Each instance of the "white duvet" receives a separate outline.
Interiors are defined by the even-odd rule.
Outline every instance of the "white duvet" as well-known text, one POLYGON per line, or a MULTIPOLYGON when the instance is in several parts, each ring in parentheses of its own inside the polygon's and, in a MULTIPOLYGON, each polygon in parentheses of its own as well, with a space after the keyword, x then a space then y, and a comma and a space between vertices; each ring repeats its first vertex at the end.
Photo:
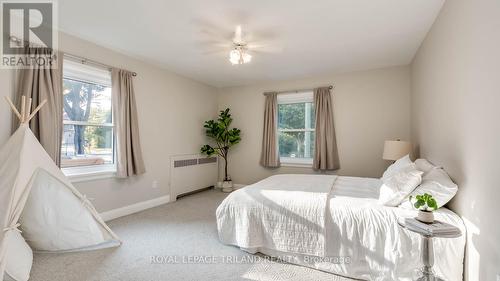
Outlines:
MULTIPOLYGON (((349 277, 367 280, 412 280, 415 276, 415 270, 422 266, 420 255, 421 240, 419 235, 402 228, 396 223, 405 217, 414 217, 417 211, 382 206, 377 203, 378 194, 381 183, 379 179, 318 175, 279 175, 270 177, 262 181, 234 192, 227 197, 217 209, 217 223, 220 239, 223 243, 237 246, 249 252, 259 252, 272 256, 280 257, 286 261, 349 277)), ((434 238, 435 263, 434 269, 437 274, 447 280, 462 280, 465 235, 457 238, 434 238)), ((465 234, 465 228, 460 218, 448 209, 442 208, 435 212, 436 219, 456 225, 465 234)))

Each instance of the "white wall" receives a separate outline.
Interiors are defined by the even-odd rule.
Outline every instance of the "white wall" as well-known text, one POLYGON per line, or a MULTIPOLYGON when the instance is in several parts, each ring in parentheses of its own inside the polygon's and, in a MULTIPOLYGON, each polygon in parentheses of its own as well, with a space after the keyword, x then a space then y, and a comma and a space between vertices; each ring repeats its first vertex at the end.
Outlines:
POLYGON ((219 109, 230 108, 234 119, 234 125, 242 130, 242 141, 230 153, 230 162, 229 173, 235 183, 249 184, 276 173, 313 173, 312 169, 283 167, 275 170, 265 169, 259 165, 261 148, 264 104, 263 92, 270 91, 278 91, 311 88, 333 84, 334 115, 341 168, 337 174, 346 175, 372 177, 380 177, 388 163, 381 159, 384 140, 400 138, 404 140, 409 139, 409 121, 410 76, 409 67, 403 66, 357 72, 321 76, 300 80, 270 82, 249 86, 226 88, 220 89, 218 99, 219 109))
MULTIPOLYGON (((59 46, 62 51, 81 56, 107 64, 137 72, 138 76, 134 80, 142 146, 147 174, 125 180, 111 179, 76 183, 75 186, 88 197, 95 198, 93 202, 99 211, 104 211, 155 198, 169 194, 169 159, 171 155, 197 153, 200 147, 205 141, 203 126, 203 121, 214 117, 217 109, 216 100, 216 89, 214 88, 120 54, 80 39, 62 33, 59 38, 59 46), (151 183, 158 180, 158 188, 153 189, 151 183)), ((4 143, 10 135, 10 112, 3 99, 0 103, 0 144, 4 143)), ((11 93, 13 76, 12 71, 0 70, 0 89, 2 97, 11 93)))
POLYGON ((459 191, 450 207, 463 217, 468 227, 467 254, 465 274, 467 280, 499 280, 497 276, 500 272, 500 221, 499 217, 500 209, 499 160, 500 150, 500 13, 500 0, 448 0, 412 63, 412 93, 411 98, 412 116, 412 140, 419 145, 420 154, 434 163, 444 167, 459 186, 459 191))

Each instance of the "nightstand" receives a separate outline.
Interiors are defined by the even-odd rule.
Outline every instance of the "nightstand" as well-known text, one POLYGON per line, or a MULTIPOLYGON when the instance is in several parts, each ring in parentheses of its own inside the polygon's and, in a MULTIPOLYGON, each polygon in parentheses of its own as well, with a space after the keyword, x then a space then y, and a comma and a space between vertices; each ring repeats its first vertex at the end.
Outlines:
POLYGON ((462 234, 459 228, 455 229, 454 233, 444 234, 435 234, 427 232, 427 231, 412 227, 408 227, 404 221, 398 221, 398 224, 402 227, 407 229, 410 231, 420 234, 422 240, 422 244, 421 255, 423 266, 420 270, 420 276, 416 281, 443 281, 445 280, 437 276, 436 276, 432 268, 434 264, 433 238, 456 238, 461 236, 462 234))

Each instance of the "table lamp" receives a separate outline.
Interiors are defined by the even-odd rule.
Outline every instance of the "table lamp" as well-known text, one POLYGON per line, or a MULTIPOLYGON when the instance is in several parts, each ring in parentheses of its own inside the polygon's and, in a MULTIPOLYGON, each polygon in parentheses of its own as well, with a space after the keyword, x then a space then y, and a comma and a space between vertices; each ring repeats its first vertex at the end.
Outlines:
POLYGON ((390 160, 395 161, 406 155, 411 153, 412 149, 412 145, 411 143, 406 141, 402 141, 398 139, 394 141, 392 140, 385 141, 383 155, 382 159, 386 160, 390 160))

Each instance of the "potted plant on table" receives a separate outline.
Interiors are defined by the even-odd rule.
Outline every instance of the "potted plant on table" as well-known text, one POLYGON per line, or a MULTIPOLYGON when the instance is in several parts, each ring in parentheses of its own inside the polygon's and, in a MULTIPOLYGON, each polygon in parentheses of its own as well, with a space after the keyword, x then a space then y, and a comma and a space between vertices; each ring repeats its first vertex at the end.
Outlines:
POLYGON ((241 130, 236 128, 229 129, 232 122, 232 120, 229 107, 226 109, 221 111, 217 120, 211 120, 205 121, 204 127, 206 130, 206 135, 214 141, 215 145, 206 144, 201 147, 201 153, 205 154, 209 157, 216 154, 224 159, 224 181, 222 185, 222 190, 225 192, 231 192, 233 188, 232 182, 228 174, 228 154, 230 148, 241 141, 241 137, 240 136, 241 130))
POLYGON ((437 210, 438 208, 436 200, 435 200, 431 194, 425 193, 422 195, 416 195, 414 200, 413 201, 415 202, 412 202, 413 197, 411 195, 409 199, 413 206, 419 211, 418 215, 416 219, 422 222, 427 223, 432 223, 434 222, 434 218, 433 211, 437 210))

